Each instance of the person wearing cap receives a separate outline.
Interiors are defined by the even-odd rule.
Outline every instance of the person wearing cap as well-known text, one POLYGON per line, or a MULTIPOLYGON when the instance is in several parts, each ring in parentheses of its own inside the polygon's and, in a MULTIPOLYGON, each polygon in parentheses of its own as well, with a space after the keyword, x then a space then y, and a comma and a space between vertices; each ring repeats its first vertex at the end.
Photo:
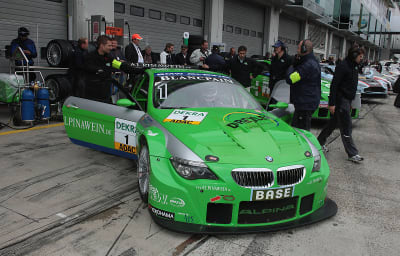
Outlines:
POLYGON ((286 77, 286 73, 288 69, 292 63, 292 59, 286 52, 286 47, 284 43, 278 39, 273 46, 275 55, 273 56, 271 60, 270 74, 270 78, 269 85, 271 93, 273 89, 275 84, 280 80, 284 80, 286 77))
POLYGON ((163 52, 160 53, 160 63, 162 64, 166 64, 171 65, 175 64, 174 61, 174 56, 172 54, 174 50, 174 45, 171 43, 167 43, 163 52))
POLYGON ((190 62, 197 66, 202 66, 205 64, 205 60, 211 53, 209 49, 208 51, 208 42, 207 40, 203 40, 201 46, 201 48, 199 49, 194 50, 190 57, 190 62))
MULTIPOLYGON (((18 47, 21 47, 26 56, 28 60, 28 64, 31 66, 34 65, 34 60, 32 59, 37 57, 37 53, 35 45, 35 43, 30 39, 28 37, 30 33, 28 29, 24 27, 20 27, 18 30, 18 37, 11 42, 11 54, 14 54, 17 50, 18 47)), ((18 66, 26 65, 26 61, 16 60, 15 64, 18 66)))
POLYGON ((206 58, 205 63, 209 68, 207 68, 211 71, 218 72, 224 72, 226 68, 226 63, 223 57, 219 55, 219 46, 215 45, 212 48, 212 54, 206 58))
MULTIPOLYGON (((34 61, 33 59, 37 57, 37 52, 35 44, 32 40, 28 38, 28 37, 30 33, 28 29, 24 27, 20 27, 18 30, 18 36, 16 39, 12 40, 10 50, 11 51, 11 55, 14 55, 17 51, 18 47, 22 47, 21 48, 28 60, 27 64, 25 60, 16 60, 15 63, 16 66, 21 66, 29 64, 29 66, 33 66, 34 65, 34 61)), ((30 72, 32 73, 29 73, 29 82, 33 81, 37 78, 36 77, 35 73, 30 72)), ((16 68, 17 70, 21 70, 21 68, 16 68)), ((33 71, 32 68, 31 71, 33 71)))
POLYGON ((189 53, 188 55, 188 46, 184 44, 184 45, 181 46, 181 52, 176 55, 175 60, 176 64, 179 65, 191 65, 189 53))
POLYGON ((144 39, 138 34, 133 34, 132 37, 132 43, 129 44, 125 49, 125 57, 127 60, 128 61, 134 63, 144 63, 144 60, 142 55, 141 50, 139 46, 140 40, 144 39))

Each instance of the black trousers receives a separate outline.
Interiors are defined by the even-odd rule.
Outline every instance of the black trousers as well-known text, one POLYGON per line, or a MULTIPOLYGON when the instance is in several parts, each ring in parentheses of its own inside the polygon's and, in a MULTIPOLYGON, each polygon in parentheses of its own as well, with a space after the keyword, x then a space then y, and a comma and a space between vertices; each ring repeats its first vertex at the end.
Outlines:
POLYGON ((311 127, 311 118, 314 111, 315 110, 297 110, 295 109, 292 121, 292 126, 297 128, 302 129, 309 131, 310 131, 311 127))
POLYGON ((352 130, 351 107, 351 101, 342 97, 336 102, 335 114, 331 118, 318 137, 318 140, 321 145, 325 144, 327 139, 332 133, 336 128, 339 125, 342 140, 345 150, 349 157, 351 157, 358 154, 358 151, 356 147, 352 138, 352 130))

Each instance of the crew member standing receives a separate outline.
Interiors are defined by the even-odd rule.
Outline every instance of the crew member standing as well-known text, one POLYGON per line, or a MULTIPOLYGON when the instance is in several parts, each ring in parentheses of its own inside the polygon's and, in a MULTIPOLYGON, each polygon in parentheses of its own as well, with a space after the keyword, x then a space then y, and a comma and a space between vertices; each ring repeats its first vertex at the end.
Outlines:
POLYGON ((291 59, 286 52, 286 47, 284 43, 278 39, 273 46, 275 55, 272 57, 270 71, 270 78, 269 82, 270 92, 271 92, 271 94, 275 84, 280 80, 282 80, 286 78, 286 73, 288 69, 292 63, 291 59))
POLYGON ((352 137, 351 101, 355 98, 358 82, 359 65, 364 55, 364 49, 357 46, 354 46, 348 50, 348 55, 345 60, 339 63, 336 67, 332 82, 330 87, 329 106, 329 111, 333 114, 326 127, 321 132, 318 138, 319 143, 323 145, 323 149, 327 151, 326 142, 327 139, 335 129, 338 123, 340 129, 341 137, 345 150, 348 155, 348 160, 355 162, 360 162, 364 159, 359 154, 352 137))
POLYGON ((199 49, 194 50, 190 58, 190 62, 197 66, 202 66, 205 64, 205 60, 211 53, 209 49, 208 51, 208 42, 207 40, 203 40, 201 46, 201 48, 199 49))
POLYGON ((175 58, 176 64, 181 65, 190 65, 190 57, 188 53, 188 46, 184 44, 184 45, 181 46, 181 52, 177 54, 175 58))
POLYGON ((74 60, 68 72, 73 82, 72 81, 73 91, 73 95, 80 97, 84 97, 85 93, 85 87, 82 73, 84 69, 84 64, 85 58, 88 53, 88 46, 89 46, 87 38, 79 38, 77 47, 75 48, 74 55, 74 60))
MULTIPOLYGON (((28 37, 30 33, 28 29, 24 27, 20 27, 18 30, 18 38, 12 40, 11 45, 11 55, 14 55, 17 50, 18 47, 21 47, 26 57, 27 57, 29 66, 30 66, 34 65, 34 61, 33 59, 37 57, 37 53, 35 45, 35 43, 30 39, 28 37)), ((16 66, 20 66, 27 65, 26 61, 24 60, 16 60, 15 63, 16 66)), ((30 73, 29 75, 29 79, 30 81, 34 81, 36 77, 35 73, 30 73)))
POLYGON ((255 75, 257 65, 256 64, 252 59, 246 57, 247 50, 246 46, 240 46, 238 49, 238 55, 237 55, 229 61, 227 65, 227 69, 232 77, 235 79, 245 87, 250 87, 251 85, 251 79, 253 79, 253 75, 255 75))
POLYGON ((160 63, 163 64, 173 65, 174 63, 174 56, 172 54, 174 50, 174 45, 171 43, 167 43, 163 52, 160 53, 160 63))
POLYGON ((138 34, 134 34, 133 36, 132 34, 132 41, 125 49, 125 56, 126 60, 132 63, 144 63, 144 60, 142 55, 141 50, 139 46, 140 40, 144 39, 138 34))
POLYGON ((103 35, 97 38, 97 50, 88 54, 85 59, 85 70, 86 92, 86 97, 93 100, 109 103, 111 102, 111 85, 110 81, 114 70, 112 67, 112 63, 113 59, 109 54, 112 49, 112 44, 110 38, 107 36, 103 35))
POLYGON ((313 113, 319 106, 321 94, 321 71, 319 63, 313 53, 313 46, 311 40, 303 40, 298 44, 297 54, 293 66, 289 67, 286 78, 287 83, 290 84, 290 101, 294 104, 295 110, 291 126, 309 131, 311 128, 311 118, 313 113))
POLYGON ((215 45, 212 48, 212 54, 208 57, 206 58, 205 63, 209 68, 210 71, 219 72, 225 72, 226 68, 226 63, 223 57, 219 55, 219 46, 215 45))

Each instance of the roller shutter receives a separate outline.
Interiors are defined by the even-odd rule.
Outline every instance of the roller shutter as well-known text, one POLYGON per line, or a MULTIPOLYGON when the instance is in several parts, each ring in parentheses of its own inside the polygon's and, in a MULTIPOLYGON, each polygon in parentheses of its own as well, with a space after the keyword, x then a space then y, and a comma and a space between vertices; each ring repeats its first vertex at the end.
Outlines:
POLYGON ((301 39, 301 29, 302 25, 301 21, 298 20, 290 17, 288 14, 282 13, 280 16, 279 21, 279 25, 278 38, 285 43, 288 49, 289 54, 292 55, 296 54, 299 41, 303 39, 302 37, 301 39))
MULTIPOLYGON (((17 31, 19 27, 24 26, 30 30, 30 38, 35 42, 38 53, 38 57, 35 61, 35 65, 47 65, 46 60, 40 60, 40 47, 45 47, 50 40, 55 39, 67 39, 67 0, 55 0, 51 1, 47 0, 0 0, 0 48, 4 49, 5 45, 9 45, 13 39, 17 38, 17 31)), ((0 58, 0 72, 9 72, 9 61, 4 58, 0 58)))
POLYGON ((256 55, 262 55, 263 30, 264 26, 264 7, 254 3, 250 4, 246 1, 224 0, 224 21, 222 42, 226 44, 226 49, 233 47, 237 49, 240 45, 244 45, 248 48, 247 56, 256 55))
POLYGON ((341 40, 343 40, 343 39, 335 35, 333 35, 332 43, 332 47, 331 54, 335 55, 335 59, 341 57, 341 50, 342 52, 341 45, 341 40))
MULTIPOLYGON (((204 0, 179 0, 169 1, 147 0, 135 1, 119 0, 115 2, 116 6, 115 11, 115 19, 124 19, 129 22, 131 30, 131 34, 138 33, 144 38, 140 45, 143 50, 146 45, 151 45, 154 52, 159 53, 164 50, 166 42, 175 44, 175 53, 180 53, 180 46, 183 42, 182 40, 184 32, 189 32, 191 36, 195 35, 199 36, 203 36, 204 18, 204 0)), ((129 43, 128 39, 125 39, 125 46, 129 43)))

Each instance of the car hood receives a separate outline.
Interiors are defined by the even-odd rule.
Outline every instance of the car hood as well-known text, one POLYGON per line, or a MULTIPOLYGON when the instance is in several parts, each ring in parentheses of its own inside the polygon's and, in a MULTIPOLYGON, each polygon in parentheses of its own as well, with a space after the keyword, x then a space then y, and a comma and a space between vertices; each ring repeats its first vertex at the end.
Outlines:
POLYGON ((266 164, 266 157, 272 157, 274 163, 288 163, 305 159, 305 151, 311 152, 310 147, 304 138, 300 135, 290 126, 273 115, 265 111, 224 108, 207 108, 201 109, 197 108, 195 109, 179 109, 157 110, 155 115, 152 115, 159 123, 203 160, 209 155, 218 157, 218 163, 241 164, 266 164), (193 113, 201 113, 199 121, 193 121, 193 113))

